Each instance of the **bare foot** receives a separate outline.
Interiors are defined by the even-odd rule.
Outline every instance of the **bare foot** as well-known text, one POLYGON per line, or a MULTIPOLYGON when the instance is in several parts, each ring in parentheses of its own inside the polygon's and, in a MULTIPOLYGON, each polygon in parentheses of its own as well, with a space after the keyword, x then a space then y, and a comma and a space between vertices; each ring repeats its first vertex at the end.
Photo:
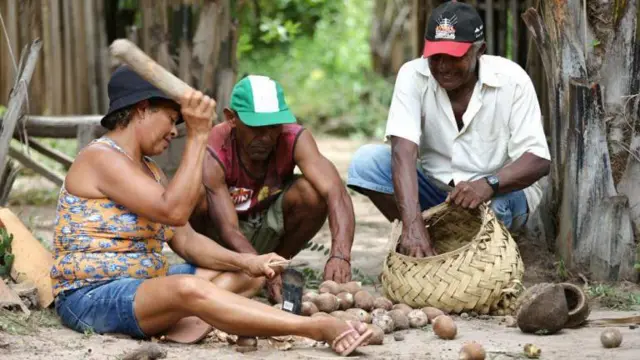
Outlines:
POLYGON ((371 332, 364 323, 353 321, 345 321, 334 318, 324 317, 317 318, 324 323, 321 328, 322 334, 322 340, 328 343, 334 351, 343 356, 349 355, 352 352, 359 346, 366 344, 366 342, 372 334, 371 332))

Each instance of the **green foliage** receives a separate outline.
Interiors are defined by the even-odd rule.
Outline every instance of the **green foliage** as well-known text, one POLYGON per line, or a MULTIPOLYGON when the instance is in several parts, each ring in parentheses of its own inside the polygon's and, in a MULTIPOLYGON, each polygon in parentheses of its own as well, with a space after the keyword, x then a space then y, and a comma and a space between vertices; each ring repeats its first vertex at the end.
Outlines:
POLYGON ((392 84, 373 72, 371 68, 370 50, 368 41, 372 8, 371 1, 361 0, 339 1, 321 1, 300 0, 296 1, 282 1, 274 3, 314 3, 312 7, 323 6, 315 13, 305 14, 301 20, 283 17, 281 23, 290 20, 300 23, 298 36, 294 38, 288 37, 286 42, 281 42, 276 46, 257 48, 255 39, 243 26, 238 48, 240 76, 251 73, 270 76, 282 84, 288 104, 300 122, 306 126, 339 135, 381 136, 393 88, 392 84), (319 16, 313 31, 308 30, 305 20, 307 16, 319 16))
POLYGON ((8 109, 5 106, 1 105, 0 106, 0 117, 2 117, 6 111, 8 109))
POLYGON ((9 276, 11 271, 12 266, 14 261, 14 254, 11 253, 12 249, 11 245, 13 240, 13 234, 9 234, 5 228, 0 228, 0 278, 5 278, 9 276))
POLYGON ((334 0, 258 0, 250 2, 246 2, 242 12, 238 15, 242 24, 240 41, 243 45, 243 50, 262 49, 266 48, 272 49, 274 45, 285 44, 289 43, 298 36, 313 36, 318 21, 323 18, 337 13, 341 3, 334 0))
POLYGON ((625 311, 634 309, 634 307, 640 305, 640 294, 636 291, 629 291, 624 289, 620 289, 604 284, 594 284, 588 287, 587 292, 590 297, 598 302, 603 307, 612 309, 625 311))

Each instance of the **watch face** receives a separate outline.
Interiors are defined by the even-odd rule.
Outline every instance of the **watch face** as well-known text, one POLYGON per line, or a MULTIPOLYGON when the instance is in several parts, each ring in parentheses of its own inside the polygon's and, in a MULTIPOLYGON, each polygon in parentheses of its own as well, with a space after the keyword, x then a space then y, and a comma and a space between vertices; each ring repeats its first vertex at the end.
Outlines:
POLYGON ((492 176, 488 178, 489 182, 494 185, 498 183, 498 179, 496 177, 492 176))

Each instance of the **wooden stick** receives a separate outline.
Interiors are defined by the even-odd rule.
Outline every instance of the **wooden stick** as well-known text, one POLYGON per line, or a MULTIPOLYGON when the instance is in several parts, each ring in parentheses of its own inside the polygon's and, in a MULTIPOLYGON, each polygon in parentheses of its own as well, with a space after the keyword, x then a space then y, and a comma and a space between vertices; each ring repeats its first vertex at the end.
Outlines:
POLYGON ((183 81, 165 69, 141 50, 132 42, 126 39, 117 39, 111 44, 110 48, 111 54, 130 66, 135 72, 172 98, 178 102, 186 92, 194 89, 183 81))
POLYGON ((25 51, 22 55, 26 60, 22 73, 20 73, 10 96, 7 108, 2 124, 2 128, 0 136, 0 178, 2 178, 5 168, 4 164, 15 129, 17 123, 22 114, 23 107, 26 100, 28 87, 31 80, 42 44, 41 40, 38 39, 33 41, 28 52, 25 51))
POLYGON ((74 159, 66 154, 61 152, 46 145, 45 145, 37 140, 30 137, 26 140, 22 137, 14 135, 14 138, 20 141, 21 143, 26 144, 32 149, 50 158, 59 163, 68 169, 71 165, 74 159))
POLYGON ((50 170, 45 166, 34 160, 21 151, 17 150, 10 146, 9 151, 9 155, 13 158, 19 162, 24 166, 33 170, 47 179, 53 182, 57 186, 62 186, 64 179, 62 176, 50 170))
MULTIPOLYGON (((128 65, 137 73, 156 87, 165 93, 177 102, 189 91, 194 89, 160 65, 141 50, 133 43, 126 39, 116 39, 110 46, 110 51, 112 55, 128 65)), ((213 122, 217 121, 217 116, 214 108, 213 122)))

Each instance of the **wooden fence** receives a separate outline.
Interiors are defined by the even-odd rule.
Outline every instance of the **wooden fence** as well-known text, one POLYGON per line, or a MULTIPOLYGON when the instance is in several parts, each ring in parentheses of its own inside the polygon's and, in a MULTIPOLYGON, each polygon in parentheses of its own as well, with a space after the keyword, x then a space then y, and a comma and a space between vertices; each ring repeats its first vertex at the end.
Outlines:
MULTIPOLYGON (((36 38, 42 39, 43 47, 29 89, 26 128, 31 137, 48 137, 77 138, 80 147, 104 130, 98 126, 98 119, 108 108, 107 86, 109 75, 117 64, 108 54, 108 45, 117 37, 128 37, 158 62, 191 85, 216 98, 219 113, 228 102, 228 97, 237 75, 236 43, 238 38, 237 21, 230 15, 244 2, 227 0, 138 0, 132 9, 117 8, 117 0, 0 0, 0 10, 6 31, 0 30, 0 104, 8 98, 15 81, 16 67, 21 52, 36 38)), ((374 69, 392 78, 403 62, 421 55, 426 22, 432 9, 444 0, 379 0, 376 5, 371 41, 374 69)), ((512 58, 528 71, 536 87, 545 120, 545 130, 548 130, 548 100, 544 73, 538 53, 520 16, 528 7, 537 7, 538 0, 470 0, 484 18, 489 53, 512 58)), ((158 160, 170 176, 178 166, 182 150, 182 142, 178 141, 158 160)), ((68 166, 68 160, 32 141, 36 150, 68 166)))
POLYGON ((131 1, 130 10, 118 5, 118 0, 1 0, 0 11, 4 20, 7 36, 0 30, 0 104, 5 102, 14 83, 16 71, 13 58, 17 61, 23 48, 36 38, 42 39, 43 47, 29 91, 29 115, 58 115, 103 114, 108 108, 107 85, 111 71, 119 64, 109 56, 108 45, 117 37, 128 37, 158 62, 190 84, 214 96, 221 105, 236 79, 235 45, 237 41, 236 27, 232 20, 231 0, 143 0, 131 1))

